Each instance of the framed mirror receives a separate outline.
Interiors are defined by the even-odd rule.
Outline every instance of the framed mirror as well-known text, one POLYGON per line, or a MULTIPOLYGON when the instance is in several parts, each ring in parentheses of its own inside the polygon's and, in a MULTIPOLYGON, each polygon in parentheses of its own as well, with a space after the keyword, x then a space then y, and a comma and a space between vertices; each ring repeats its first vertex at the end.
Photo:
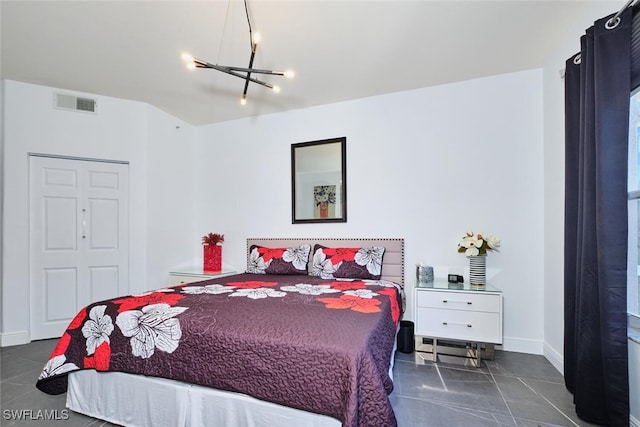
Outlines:
POLYGON ((347 218, 346 199, 346 137, 291 144, 292 202, 292 223, 346 222, 347 218))

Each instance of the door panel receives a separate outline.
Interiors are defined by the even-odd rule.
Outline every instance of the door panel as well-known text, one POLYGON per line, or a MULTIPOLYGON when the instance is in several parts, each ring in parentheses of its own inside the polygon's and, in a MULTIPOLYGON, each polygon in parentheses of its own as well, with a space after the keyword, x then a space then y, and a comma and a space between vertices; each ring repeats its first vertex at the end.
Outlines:
POLYGON ((89 210, 90 216, 87 222, 89 241, 89 250, 118 250, 119 224, 119 211, 118 200, 108 199, 91 199, 89 202, 89 210))
POLYGON ((77 248, 77 238, 76 229, 77 219, 76 215, 77 211, 77 199, 66 197, 51 197, 47 196, 43 198, 44 206, 43 218, 44 222, 43 227, 45 235, 43 252, 58 251, 75 251, 77 248))
POLYGON ((89 187, 95 189, 119 190, 119 183, 120 182, 118 173, 113 172, 109 172, 97 170, 88 170, 89 182, 89 187))
POLYGON ((80 309, 92 302, 128 293, 128 164, 30 156, 30 276, 29 281, 31 292, 31 339, 40 339, 61 336, 70 321, 80 309))
POLYGON ((73 169, 62 169, 50 167, 43 167, 43 173, 44 183, 43 188, 49 188, 62 187, 75 189, 77 186, 77 171, 73 169))

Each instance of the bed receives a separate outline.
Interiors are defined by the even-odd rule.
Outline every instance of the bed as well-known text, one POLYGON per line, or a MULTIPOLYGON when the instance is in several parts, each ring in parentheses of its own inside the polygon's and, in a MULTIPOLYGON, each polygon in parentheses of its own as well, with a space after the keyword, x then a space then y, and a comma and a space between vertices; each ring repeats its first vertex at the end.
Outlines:
POLYGON ((404 239, 247 239, 247 273, 151 291, 143 294, 96 302, 80 311, 59 341, 36 384, 39 389, 52 395, 67 392, 67 406, 75 411, 122 425, 293 426, 394 426, 397 422, 387 395, 393 390, 391 372, 397 332, 404 305, 404 239))

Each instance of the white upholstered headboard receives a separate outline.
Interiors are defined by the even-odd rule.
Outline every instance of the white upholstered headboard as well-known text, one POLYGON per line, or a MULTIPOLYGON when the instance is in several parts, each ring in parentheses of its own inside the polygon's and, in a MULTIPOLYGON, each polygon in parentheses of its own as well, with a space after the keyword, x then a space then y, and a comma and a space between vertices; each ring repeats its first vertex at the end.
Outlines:
MULTIPOLYGON (((329 247, 360 247, 383 246, 385 250, 381 275, 381 279, 392 281, 404 286, 404 239, 400 238, 375 238, 371 239, 367 238, 247 238, 247 266, 250 254, 249 249, 252 245, 257 245, 267 247, 291 247, 306 244, 311 245, 312 252, 314 244, 319 244, 329 247)), ((309 262, 312 263, 312 253, 309 262)))

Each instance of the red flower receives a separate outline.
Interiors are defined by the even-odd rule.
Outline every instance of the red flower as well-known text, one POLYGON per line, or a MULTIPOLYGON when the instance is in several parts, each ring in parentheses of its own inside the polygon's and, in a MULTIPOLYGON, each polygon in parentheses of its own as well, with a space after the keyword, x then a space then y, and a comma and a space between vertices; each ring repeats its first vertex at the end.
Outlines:
POLYGON ((164 303, 173 306, 185 296, 183 295, 175 293, 159 292, 153 292, 153 293, 141 296, 135 296, 114 300, 112 301, 116 304, 121 304, 118 309, 118 313, 141 307, 146 305, 164 303))
POLYGON ((263 287, 273 287, 279 284, 277 282, 257 281, 247 281, 243 282, 231 282, 227 283, 227 286, 233 286, 242 289, 255 289, 263 287))
POLYGON ((81 326, 86 318, 86 307, 85 307, 77 313, 77 314, 71 322, 67 328, 67 330, 70 330, 75 329, 81 326))
POLYGON ((343 295, 338 298, 319 298, 318 300, 324 303, 326 308, 335 309, 351 309, 351 310, 363 313, 372 313, 381 311, 379 307, 381 301, 371 298, 362 298, 352 295, 343 295))
POLYGON ((67 349, 71 339, 71 336, 67 333, 65 332, 58 342, 56 346, 52 352, 49 358, 50 359, 57 356, 61 355, 65 353, 67 349))
POLYGON ((377 292, 380 294, 386 295, 390 298, 390 303, 391 313, 394 323, 398 324, 400 317, 400 308, 398 303, 396 290, 393 288, 385 288, 377 292))
POLYGON ((268 248, 260 247, 262 248, 258 248, 258 251, 262 256, 265 263, 269 261, 273 258, 282 258, 284 253, 285 249, 281 248, 268 248))
POLYGON ((89 356, 84 358, 84 368, 94 368, 98 371, 108 371, 110 362, 111 352, 109 343, 105 341, 97 347, 93 356, 89 356))
POLYGON ((336 265, 343 261, 354 261, 355 256, 360 248, 324 248, 323 251, 327 257, 330 257, 332 265, 336 265))
POLYGON ((366 284, 364 282, 360 281, 356 281, 352 282, 348 281, 335 281, 330 284, 331 288, 342 291, 347 290, 365 289, 366 288, 366 284))

